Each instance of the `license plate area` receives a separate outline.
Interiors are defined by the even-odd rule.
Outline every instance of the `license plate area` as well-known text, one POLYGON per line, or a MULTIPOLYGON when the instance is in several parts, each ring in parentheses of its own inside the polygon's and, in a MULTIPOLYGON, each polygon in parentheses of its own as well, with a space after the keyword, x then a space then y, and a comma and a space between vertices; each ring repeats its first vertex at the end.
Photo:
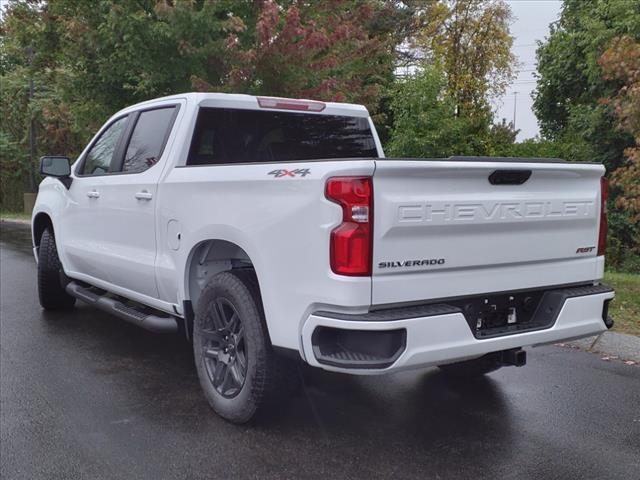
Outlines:
MULTIPOLYGON (((556 321, 566 301, 571 298, 614 292, 611 288, 602 284, 588 284, 584 285, 568 286, 545 290, 539 289, 508 293, 501 293, 480 295, 456 299, 442 299, 436 304, 439 308, 446 307, 452 307, 459 310, 464 316, 473 335, 479 339, 483 339, 521 333, 527 331, 541 330, 552 327, 556 321)), ((603 311, 603 320, 606 319, 606 311, 603 311)))
POLYGON ((552 315, 537 314, 545 292, 540 290, 515 293, 495 294, 472 297, 454 302, 448 302, 460 308, 472 332, 476 338, 486 338, 511 334, 530 330, 546 328, 552 325, 554 319, 552 315))

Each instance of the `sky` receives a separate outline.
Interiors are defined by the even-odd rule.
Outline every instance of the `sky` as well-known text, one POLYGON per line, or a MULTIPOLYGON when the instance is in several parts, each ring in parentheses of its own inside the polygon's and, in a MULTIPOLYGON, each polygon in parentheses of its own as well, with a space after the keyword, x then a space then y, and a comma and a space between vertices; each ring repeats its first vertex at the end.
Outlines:
POLYGON ((515 19, 511 27, 511 32, 514 37, 512 50, 520 62, 518 75, 503 97, 494 101, 497 123, 504 117, 510 122, 514 120, 514 101, 515 103, 515 125, 520 131, 517 137, 518 141, 536 136, 539 132, 537 121, 532 109, 533 103, 531 95, 535 88, 536 50, 536 41, 545 39, 549 32, 549 24, 558 19, 562 2, 558 0, 507 0, 515 19))

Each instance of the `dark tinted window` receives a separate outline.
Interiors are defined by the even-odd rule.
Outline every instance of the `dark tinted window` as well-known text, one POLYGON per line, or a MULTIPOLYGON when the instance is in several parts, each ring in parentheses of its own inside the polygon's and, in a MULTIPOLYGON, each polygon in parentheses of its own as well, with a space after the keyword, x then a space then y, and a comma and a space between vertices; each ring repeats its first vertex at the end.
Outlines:
POLYGON ((100 136, 88 152, 85 158, 81 173, 83 175, 101 175, 109 172, 109 168, 115 151, 127 121, 127 117, 122 117, 111 124, 100 136))
POLYGON ((175 107, 169 107, 141 112, 139 116, 129 142, 124 159, 123 171, 132 173, 141 172, 151 167, 158 161, 171 126, 175 107))
POLYGON ((188 165, 211 164, 276 162, 316 159, 371 157, 378 157, 373 136, 367 118, 299 113, 232 109, 202 108, 199 113, 188 160, 188 165))

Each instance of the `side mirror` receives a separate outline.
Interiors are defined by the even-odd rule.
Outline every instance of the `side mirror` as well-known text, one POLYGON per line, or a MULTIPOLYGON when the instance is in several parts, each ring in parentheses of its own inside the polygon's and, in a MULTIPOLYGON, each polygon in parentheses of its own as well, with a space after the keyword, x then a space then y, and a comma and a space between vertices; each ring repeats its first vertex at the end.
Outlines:
POLYGON ((71 162, 68 157, 60 156, 43 156, 40 160, 40 173, 43 175, 57 178, 65 185, 67 189, 70 187, 72 180, 70 176, 71 172, 71 162))
POLYGON ((58 177, 68 177, 71 172, 71 163, 69 158, 61 156, 43 156, 40 160, 40 173, 45 176, 58 177))

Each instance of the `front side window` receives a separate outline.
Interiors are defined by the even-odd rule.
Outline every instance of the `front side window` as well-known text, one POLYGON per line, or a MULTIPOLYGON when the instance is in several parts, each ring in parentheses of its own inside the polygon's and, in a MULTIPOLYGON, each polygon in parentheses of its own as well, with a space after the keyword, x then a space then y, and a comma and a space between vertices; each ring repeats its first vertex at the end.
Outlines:
POLYGON ((367 118, 334 115, 216 108, 200 108, 187 164, 192 165, 281 162, 320 159, 357 158, 370 158, 378 156, 375 141, 367 118))
POLYGON ((158 162, 160 156, 168 133, 172 124, 175 107, 150 110, 141 112, 139 116, 129 142, 125 155, 123 167, 124 172, 136 173, 143 172, 158 162))
POLYGON ((90 149, 85 158, 81 173, 83 175, 100 175, 108 173, 113 157, 114 153, 127 122, 127 117, 125 116, 113 122, 100 136, 90 149))

